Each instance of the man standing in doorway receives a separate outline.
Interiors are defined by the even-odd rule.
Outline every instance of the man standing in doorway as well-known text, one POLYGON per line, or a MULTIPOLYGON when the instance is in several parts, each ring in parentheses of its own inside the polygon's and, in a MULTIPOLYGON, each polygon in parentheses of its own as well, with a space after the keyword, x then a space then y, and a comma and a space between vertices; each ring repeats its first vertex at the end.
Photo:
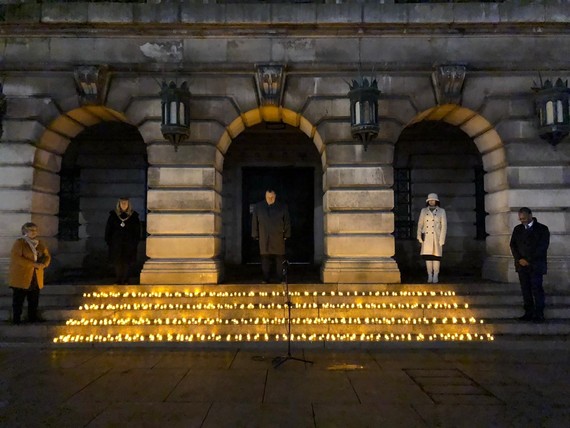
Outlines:
POLYGON ((272 264, 276 264, 274 268, 278 281, 281 282, 282 278, 282 265, 285 259, 285 240, 291 237, 291 229, 289 213, 286 205, 276 201, 276 192, 272 189, 267 189, 265 193, 265 200, 257 203, 254 208, 252 219, 252 237, 259 241, 260 252, 263 278, 263 283, 269 283, 271 279, 272 264))
POLYGON ((543 286, 543 275, 547 273, 547 250, 549 246, 550 236, 548 227, 538 222, 528 207, 522 207, 517 214, 521 223, 514 228, 510 242, 511 251, 514 258, 515 268, 518 273, 521 287, 524 305, 524 315, 518 319, 522 321, 532 321, 536 323, 544 323, 544 310, 545 302, 543 286))

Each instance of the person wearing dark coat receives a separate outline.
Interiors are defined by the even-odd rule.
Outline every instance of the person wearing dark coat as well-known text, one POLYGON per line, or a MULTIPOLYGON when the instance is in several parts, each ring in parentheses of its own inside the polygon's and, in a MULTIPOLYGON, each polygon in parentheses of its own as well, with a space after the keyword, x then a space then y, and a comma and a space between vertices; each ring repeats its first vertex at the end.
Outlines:
POLYGON ((109 258, 115 267, 116 279, 116 284, 128 284, 131 265, 136 262, 137 250, 140 237, 141 229, 140 221, 138 213, 132 209, 130 202, 128 198, 120 198, 117 203, 115 209, 109 212, 109 217, 106 225, 105 238, 109 251, 109 258))
POLYGON ((274 267, 278 282, 282 282, 282 265, 285 259, 285 240, 291 237, 291 229, 289 213, 286 205, 276 201, 276 194, 274 190, 268 189, 265 194, 265 200, 257 203, 254 207, 252 219, 252 237, 259 241, 263 280, 264 284, 270 282, 271 276, 272 264, 276 265, 274 267))
POLYGON ((550 240, 550 233, 548 227, 538 222, 529 208, 524 207, 519 210, 518 216, 521 223, 514 228, 510 242, 511 251, 514 258, 515 268, 518 274, 523 298, 524 310, 524 315, 518 319, 522 321, 532 321, 538 323, 544 322, 544 312, 545 300, 543 286, 543 277, 547 272, 547 252, 550 240))

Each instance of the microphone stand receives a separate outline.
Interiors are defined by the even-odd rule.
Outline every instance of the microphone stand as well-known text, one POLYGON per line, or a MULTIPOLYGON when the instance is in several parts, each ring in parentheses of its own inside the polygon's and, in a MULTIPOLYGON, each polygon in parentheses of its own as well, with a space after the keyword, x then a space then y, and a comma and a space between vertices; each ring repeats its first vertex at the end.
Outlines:
POLYGON ((275 357, 272 361, 273 367, 276 368, 282 364, 289 360, 293 360, 311 364, 314 362, 299 358, 293 357, 291 353, 291 310, 292 304, 289 291, 288 284, 288 270, 289 262, 285 259, 282 264, 283 267, 282 272, 283 280, 283 284, 285 289, 286 297, 286 305, 288 309, 287 326, 288 327, 287 332, 287 353, 285 356, 281 356, 275 357))

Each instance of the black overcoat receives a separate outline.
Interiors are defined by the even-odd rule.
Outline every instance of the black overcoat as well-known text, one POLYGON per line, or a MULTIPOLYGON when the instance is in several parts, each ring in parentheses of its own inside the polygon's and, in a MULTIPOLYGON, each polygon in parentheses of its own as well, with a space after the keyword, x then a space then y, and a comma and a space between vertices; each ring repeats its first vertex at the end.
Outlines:
POLYGON ((128 216, 124 213, 121 213, 121 219, 117 214, 115 210, 109 211, 109 217, 106 225, 105 236, 105 240, 109 249, 109 258, 112 263, 134 263, 136 260, 138 243, 140 238, 141 228, 139 216, 137 212, 133 211, 132 215, 125 220, 122 220, 128 216), (121 223, 125 223, 122 228, 121 223))
POLYGON ((519 263, 520 258, 528 261, 533 272, 543 274, 547 274, 547 251, 550 241, 550 235, 548 227, 538 222, 536 218, 533 218, 533 223, 531 228, 527 230, 523 224, 517 225, 514 229, 511 237, 510 244, 511 251, 514 258, 516 272, 523 268, 519 263))
POLYGON ((260 255, 285 255, 285 239, 290 238, 291 234, 291 228, 289 215, 287 205, 276 202, 269 206, 265 200, 255 204, 252 219, 252 238, 259 239, 260 255))

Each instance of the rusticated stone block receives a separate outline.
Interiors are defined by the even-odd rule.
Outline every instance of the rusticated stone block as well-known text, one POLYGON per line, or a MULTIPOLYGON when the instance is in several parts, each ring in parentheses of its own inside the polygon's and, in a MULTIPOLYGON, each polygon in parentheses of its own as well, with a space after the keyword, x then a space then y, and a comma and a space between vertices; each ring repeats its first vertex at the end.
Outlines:
POLYGON ((148 147, 148 159, 150 165, 197 165, 210 166, 215 165, 220 171, 223 164, 223 158, 221 154, 214 145, 196 144, 181 145, 176 152, 171 144, 153 144, 148 147))
POLYGON ((221 193, 222 175, 212 167, 208 168, 181 168, 153 167, 148 169, 148 184, 150 188, 167 187, 183 187, 212 188, 221 193))
POLYGON ((382 164, 392 164, 394 153, 394 145, 385 143, 369 145, 366 152, 360 143, 348 140, 348 141, 331 144, 327 143, 326 147, 327 165, 360 164, 360 165, 375 164, 375 165, 382 164))
POLYGON ((367 234, 384 233, 382 234, 392 233, 394 229, 394 214, 390 212, 358 213, 329 212, 325 215, 324 222, 324 229, 326 234, 367 234))
POLYGON ((395 246, 394 237, 390 235, 354 235, 350 236, 342 235, 325 235, 325 255, 331 257, 346 257, 350 258, 367 257, 390 257, 394 256, 395 250, 395 246))
POLYGON ((30 164, 33 162, 35 150, 36 150, 34 146, 29 143, 25 142, 19 143, 9 143, 3 142, 0 145, 0 165, 5 164, 9 165, 22 164, 30 164))
POLYGON ((518 187, 542 185, 544 186, 553 185, 566 185, 570 184, 570 168, 566 166, 548 166, 543 166, 511 167, 507 168, 509 185, 513 187, 518 187))
POLYGON ((42 5, 42 10, 41 21, 45 23, 82 23, 87 22, 88 12, 88 3, 54 3, 48 2, 43 4, 42 5))
POLYGON ((0 236, 11 236, 18 237, 21 233, 21 227, 24 223, 32 221, 32 215, 28 212, 21 212, 17 213, 11 212, 2 212, 0 215, 0 236))
POLYGON ((322 268, 321 276, 324 283, 352 284, 383 283, 398 283, 401 281, 400 276, 400 272, 394 260, 389 258, 360 259, 336 259, 332 258, 325 261, 322 268))
POLYGON ((219 255, 221 244, 220 237, 210 236, 154 236, 150 235, 147 239, 147 256, 160 259, 169 259, 176 258, 180 259, 197 258, 213 258, 219 255))
POLYGON ((483 167, 485 171, 493 171, 500 168, 507 166, 508 162, 506 156, 506 152, 504 147, 500 146, 493 150, 483 155, 482 158, 483 163, 483 167))
POLYGON ((52 172, 34 169, 33 174, 33 186, 34 190, 40 191, 48 193, 57 194, 60 190, 60 176, 52 172))
POLYGON ((355 210, 391 210, 393 207, 393 190, 328 190, 324 196, 324 211, 355 210))
POLYGON ((508 175, 508 168, 503 168, 484 174, 484 186, 486 192, 490 193, 507 189, 509 185, 507 177, 508 175))
POLYGON ((4 189, 0 188, 0 211, 9 211, 16 212, 20 211, 25 212, 30 212, 32 204, 32 192, 28 189, 23 190, 9 189, 4 189))
POLYGON ((323 189, 325 190, 334 188, 351 187, 391 187, 393 184, 393 169, 387 166, 381 167, 334 167, 330 166, 326 171, 324 175, 324 181, 323 189))
POLYGON ((162 235, 171 235, 169 234, 184 235, 197 234, 204 235, 208 234, 217 235, 221 233, 221 217, 214 213, 149 213, 147 219, 147 232, 151 234, 162 235))
POLYGON ((172 211, 205 211, 220 212, 221 206, 221 195, 213 190, 149 190, 147 204, 149 210, 172 211))
POLYGON ((31 187, 33 180, 34 172, 33 167, 29 166, 21 166, 17 167, 13 166, 2 167, 2 177, 1 186, 4 187, 14 188, 31 187))
POLYGON ((42 214, 50 214, 57 215, 59 212, 59 196, 52 194, 48 194, 36 191, 32 191, 32 202, 31 209, 33 213, 42 214))

